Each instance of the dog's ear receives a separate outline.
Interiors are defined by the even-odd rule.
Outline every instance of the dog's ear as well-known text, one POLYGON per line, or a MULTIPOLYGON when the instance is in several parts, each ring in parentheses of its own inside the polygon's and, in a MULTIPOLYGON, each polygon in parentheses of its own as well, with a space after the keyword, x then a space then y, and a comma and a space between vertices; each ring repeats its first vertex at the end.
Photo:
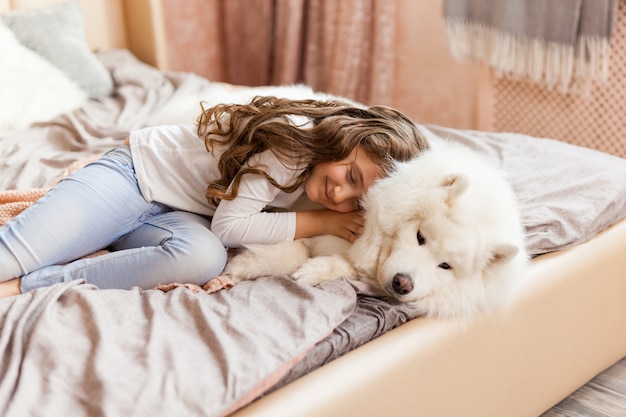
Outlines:
POLYGON ((517 255, 520 250, 520 248, 513 244, 505 243, 500 243, 492 246, 492 253, 490 259, 490 264, 497 263, 504 263, 509 261, 517 255))
POLYGON ((450 203, 463 193, 467 189, 469 185, 469 181, 466 175, 462 173, 455 173, 447 175, 442 182, 442 186, 447 189, 448 193, 447 201, 450 203))

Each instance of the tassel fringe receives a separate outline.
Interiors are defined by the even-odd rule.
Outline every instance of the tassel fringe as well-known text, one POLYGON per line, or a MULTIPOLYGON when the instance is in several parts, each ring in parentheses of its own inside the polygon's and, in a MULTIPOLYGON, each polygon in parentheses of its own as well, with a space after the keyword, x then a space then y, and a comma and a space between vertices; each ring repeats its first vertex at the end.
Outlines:
POLYGON ((482 24, 460 20, 447 20, 446 29, 450 50, 454 58, 460 61, 483 61, 493 68, 497 77, 520 79, 527 77, 533 82, 550 90, 555 88, 564 93, 571 92, 582 94, 588 94, 594 81, 606 83, 609 77, 610 43, 608 39, 599 37, 583 36, 579 38, 576 45, 569 45, 505 33, 482 24))

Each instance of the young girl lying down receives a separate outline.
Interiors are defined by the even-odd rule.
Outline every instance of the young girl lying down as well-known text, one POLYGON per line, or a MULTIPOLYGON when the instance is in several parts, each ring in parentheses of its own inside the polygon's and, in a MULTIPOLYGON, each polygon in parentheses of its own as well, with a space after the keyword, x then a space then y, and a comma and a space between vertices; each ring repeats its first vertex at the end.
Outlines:
POLYGON ((387 173, 394 160, 404 161, 415 157, 429 145, 414 124, 398 111, 380 105, 364 109, 339 101, 291 100, 258 96, 247 105, 220 105, 204 110, 198 119, 197 126, 158 126, 133 131, 127 142, 61 181, 33 205, 0 228, 0 297, 15 295, 60 282, 82 279, 101 288, 152 288, 158 285, 181 281, 201 285, 221 272, 227 259, 225 247, 236 247, 251 243, 270 243, 323 234, 332 234, 352 241, 362 232, 363 222, 358 201, 374 181, 387 173), (295 211, 303 201, 318 204, 315 210, 295 211), (89 258, 83 257, 103 248, 111 250, 106 255, 89 258))

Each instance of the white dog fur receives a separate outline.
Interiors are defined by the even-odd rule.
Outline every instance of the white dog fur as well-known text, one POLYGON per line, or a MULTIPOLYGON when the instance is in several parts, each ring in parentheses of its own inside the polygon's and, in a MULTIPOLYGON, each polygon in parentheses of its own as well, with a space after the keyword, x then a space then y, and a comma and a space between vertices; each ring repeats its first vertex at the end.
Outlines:
POLYGON ((333 236, 322 236, 268 245, 251 245, 229 262, 223 274, 235 282, 276 274, 286 274, 303 283, 315 285, 328 280, 342 278, 365 280, 376 284, 381 292, 402 302, 412 302, 423 315, 442 317, 467 317, 492 311, 507 301, 510 291, 527 264, 523 230, 514 193, 500 171, 465 146, 442 142, 410 162, 398 163, 392 175, 377 181, 370 189, 362 202, 366 212, 365 232, 352 244, 333 236))

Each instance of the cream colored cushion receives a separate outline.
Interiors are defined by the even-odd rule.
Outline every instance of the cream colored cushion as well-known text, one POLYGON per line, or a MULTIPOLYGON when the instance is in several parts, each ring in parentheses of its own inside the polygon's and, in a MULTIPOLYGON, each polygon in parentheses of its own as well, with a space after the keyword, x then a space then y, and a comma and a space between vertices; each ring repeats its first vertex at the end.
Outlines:
POLYGON ((48 120, 62 113, 71 111, 82 105, 87 99, 87 94, 74 82, 67 77, 62 71, 34 52, 20 44, 11 30, 0 22, 0 110, 0 135, 13 130, 24 128, 35 122, 48 120))
POLYGON ((89 47, 85 36, 83 16, 79 5, 75 0, 64 3, 51 5, 41 8, 12 11, 0 14, 1 21, 13 31, 20 42, 46 59, 60 69, 88 93, 89 97, 94 98, 109 96, 113 89, 113 82, 108 71, 89 47))

